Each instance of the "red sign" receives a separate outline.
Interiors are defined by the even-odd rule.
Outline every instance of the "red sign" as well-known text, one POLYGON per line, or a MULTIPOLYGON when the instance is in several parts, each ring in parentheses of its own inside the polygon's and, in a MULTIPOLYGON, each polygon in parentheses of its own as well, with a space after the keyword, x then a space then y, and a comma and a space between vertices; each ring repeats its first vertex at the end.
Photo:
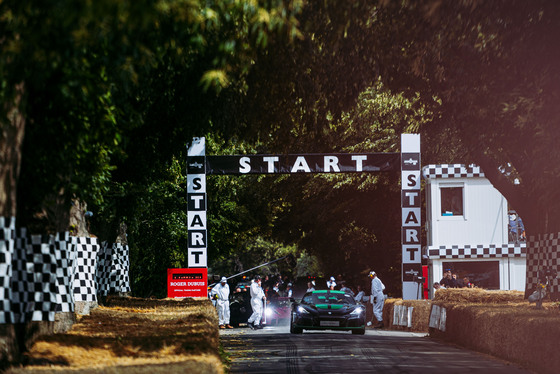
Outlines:
POLYGON ((167 281, 168 297, 171 298, 200 297, 208 297, 207 284, 207 268, 184 268, 182 269, 168 269, 167 274, 167 281))

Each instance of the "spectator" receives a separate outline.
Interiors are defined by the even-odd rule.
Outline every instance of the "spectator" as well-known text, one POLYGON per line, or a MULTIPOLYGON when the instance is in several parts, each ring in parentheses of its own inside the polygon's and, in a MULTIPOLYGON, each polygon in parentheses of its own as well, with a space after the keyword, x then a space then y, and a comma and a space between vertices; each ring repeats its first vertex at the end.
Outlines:
POLYGON ((307 287, 308 287, 306 292, 310 292, 315 291, 315 281, 311 281, 307 283, 307 287))
POLYGON ((329 280, 327 282, 327 288, 331 290, 334 290, 336 286, 336 282, 334 277, 332 275, 329 280))
POLYGON ((451 271, 451 269, 446 269, 446 271, 443 276, 439 283, 446 288, 456 288, 457 285, 456 274, 454 278, 453 275, 451 271))
POLYGON ((434 290, 435 291, 437 291, 441 289, 445 289, 446 288, 439 283, 440 282, 436 282, 433 284, 434 290))
POLYGON ((291 298, 292 297, 293 297, 292 283, 288 283, 285 292, 285 297, 291 298))
POLYGON ((341 286, 340 290, 346 293, 352 295, 350 296, 354 297, 354 292, 350 289, 352 288, 347 287, 347 286, 345 281, 341 281, 341 286))
POLYGON ((358 302, 362 303, 365 295, 365 293, 362 289, 360 285, 358 285, 357 288, 357 292, 354 298, 356 302, 358 302))
POLYGON ((468 277, 464 277, 463 280, 463 287, 469 288, 473 288, 475 287, 473 283, 471 283, 469 278, 468 277))
POLYGON ((509 218, 508 229, 508 238, 510 242, 519 243, 519 241, 525 241, 525 230, 524 225, 521 219, 517 214, 515 210, 510 210, 508 214, 509 218))

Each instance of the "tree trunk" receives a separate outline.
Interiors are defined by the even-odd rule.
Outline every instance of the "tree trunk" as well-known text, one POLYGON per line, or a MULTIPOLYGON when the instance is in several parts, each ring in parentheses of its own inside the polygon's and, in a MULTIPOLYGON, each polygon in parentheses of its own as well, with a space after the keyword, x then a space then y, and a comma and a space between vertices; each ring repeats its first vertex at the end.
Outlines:
POLYGON ((513 209, 515 209, 523 221, 527 236, 548 233, 550 229, 547 218, 548 210, 552 205, 544 206, 539 206, 538 199, 531 198, 530 194, 526 188, 522 185, 515 185, 502 174, 493 160, 484 155, 478 155, 475 162, 482 168, 485 175, 496 189, 504 196, 513 209))
POLYGON ((20 83, 15 88, 15 94, 13 100, 4 104, 4 109, 7 121, 0 121, 0 128, 1 132, 0 141, 0 216, 9 217, 16 217, 16 212, 17 180, 20 172, 22 153, 22 145, 24 137, 26 121, 21 109, 24 91, 24 84, 20 83))
POLYGON ((87 204, 85 202, 75 199, 74 198, 70 211, 69 222, 66 223, 70 228, 70 235, 80 237, 91 237, 86 217, 87 208, 87 204))

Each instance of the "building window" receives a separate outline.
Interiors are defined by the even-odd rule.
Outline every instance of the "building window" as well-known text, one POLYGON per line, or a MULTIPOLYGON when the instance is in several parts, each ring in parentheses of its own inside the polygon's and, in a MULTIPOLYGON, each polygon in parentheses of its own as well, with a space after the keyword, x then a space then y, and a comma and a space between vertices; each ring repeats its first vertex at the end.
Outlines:
POLYGON ((464 216, 463 191, 463 187, 440 187, 441 195, 441 216, 464 216))
POLYGON ((458 262, 442 262, 444 274, 447 270, 451 270, 452 274, 456 274, 458 287, 464 287, 466 282, 472 283, 475 287, 493 290, 497 290, 500 289, 500 278, 499 261, 472 261, 458 262))

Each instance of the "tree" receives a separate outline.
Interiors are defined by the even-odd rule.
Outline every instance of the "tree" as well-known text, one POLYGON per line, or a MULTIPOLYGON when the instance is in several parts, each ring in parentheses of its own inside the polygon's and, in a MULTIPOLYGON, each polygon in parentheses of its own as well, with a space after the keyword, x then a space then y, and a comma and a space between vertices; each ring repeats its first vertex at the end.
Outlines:
POLYGON ((97 205, 102 204, 114 176, 119 184, 135 179, 149 182, 146 170, 164 169, 192 135, 220 126, 231 126, 217 106, 233 107, 234 93, 243 89, 243 78, 251 64, 254 51, 267 45, 268 34, 281 32, 291 35, 296 31, 293 15, 298 12, 299 2, 271 1, 266 6, 247 1, 188 2, 178 1, 159 1, 155 2, 102 0, 94 3, 75 4, 67 1, 5 2, 0 5, 0 27, 3 31, 1 68, 3 83, 2 149, 5 156, 3 160, 2 207, 6 215, 16 215, 15 182, 23 159, 18 215, 21 225, 35 225, 38 231, 51 232, 67 228, 67 212, 71 200, 76 197, 97 205), (117 175, 112 172, 116 164, 120 169, 117 175), (224 91, 222 100, 215 95, 224 91), (22 146, 24 130, 27 134, 22 146))
POLYGON ((287 144, 294 145, 293 134, 312 133, 317 139, 322 138, 329 125, 329 117, 338 118, 342 112, 352 107, 359 93, 379 79, 394 92, 402 92, 411 97, 418 95, 434 113, 432 120, 417 129, 424 135, 423 148, 437 150, 433 161, 476 163, 481 165, 492 182, 525 219, 529 234, 557 231, 560 227, 560 215, 555 214, 559 155, 556 151, 559 133, 554 128, 559 115, 557 107, 560 53, 552 47, 560 34, 558 23, 559 5, 552 1, 501 1, 485 2, 468 0, 448 2, 427 0, 395 2, 309 2, 299 18, 303 35, 302 41, 292 46, 279 43, 278 48, 262 51, 250 80, 253 103, 273 109, 266 113, 264 120, 274 124, 278 139, 285 139, 287 144), (263 79, 267 71, 279 71, 279 79, 272 82, 263 79), (298 124, 295 131, 287 124, 292 121, 298 124), (502 173, 503 168, 509 168, 511 173, 502 173))
POLYGON ((396 27, 385 31, 393 35, 394 46, 391 50, 397 58, 382 77, 391 88, 422 92, 424 97, 437 96, 442 104, 433 123, 423 129, 433 137, 441 129, 450 129, 456 135, 451 138, 453 145, 461 151, 452 161, 473 162, 482 166, 487 176, 524 218, 529 234, 556 232, 560 229, 560 216, 556 214, 558 197, 556 186, 560 171, 557 166, 560 156, 555 145, 560 135, 555 127, 560 114, 555 103, 559 95, 560 72, 559 67, 560 53, 552 47, 560 34, 560 27, 556 21, 560 13, 560 5, 551 1, 521 2, 498 1, 489 3, 473 1, 451 2, 412 2, 401 8, 392 4, 380 9, 379 15, 380 23, 397 15, 402 22, 393 23, 396 27), (500 172, 507 166, 512 173, 500 172))

